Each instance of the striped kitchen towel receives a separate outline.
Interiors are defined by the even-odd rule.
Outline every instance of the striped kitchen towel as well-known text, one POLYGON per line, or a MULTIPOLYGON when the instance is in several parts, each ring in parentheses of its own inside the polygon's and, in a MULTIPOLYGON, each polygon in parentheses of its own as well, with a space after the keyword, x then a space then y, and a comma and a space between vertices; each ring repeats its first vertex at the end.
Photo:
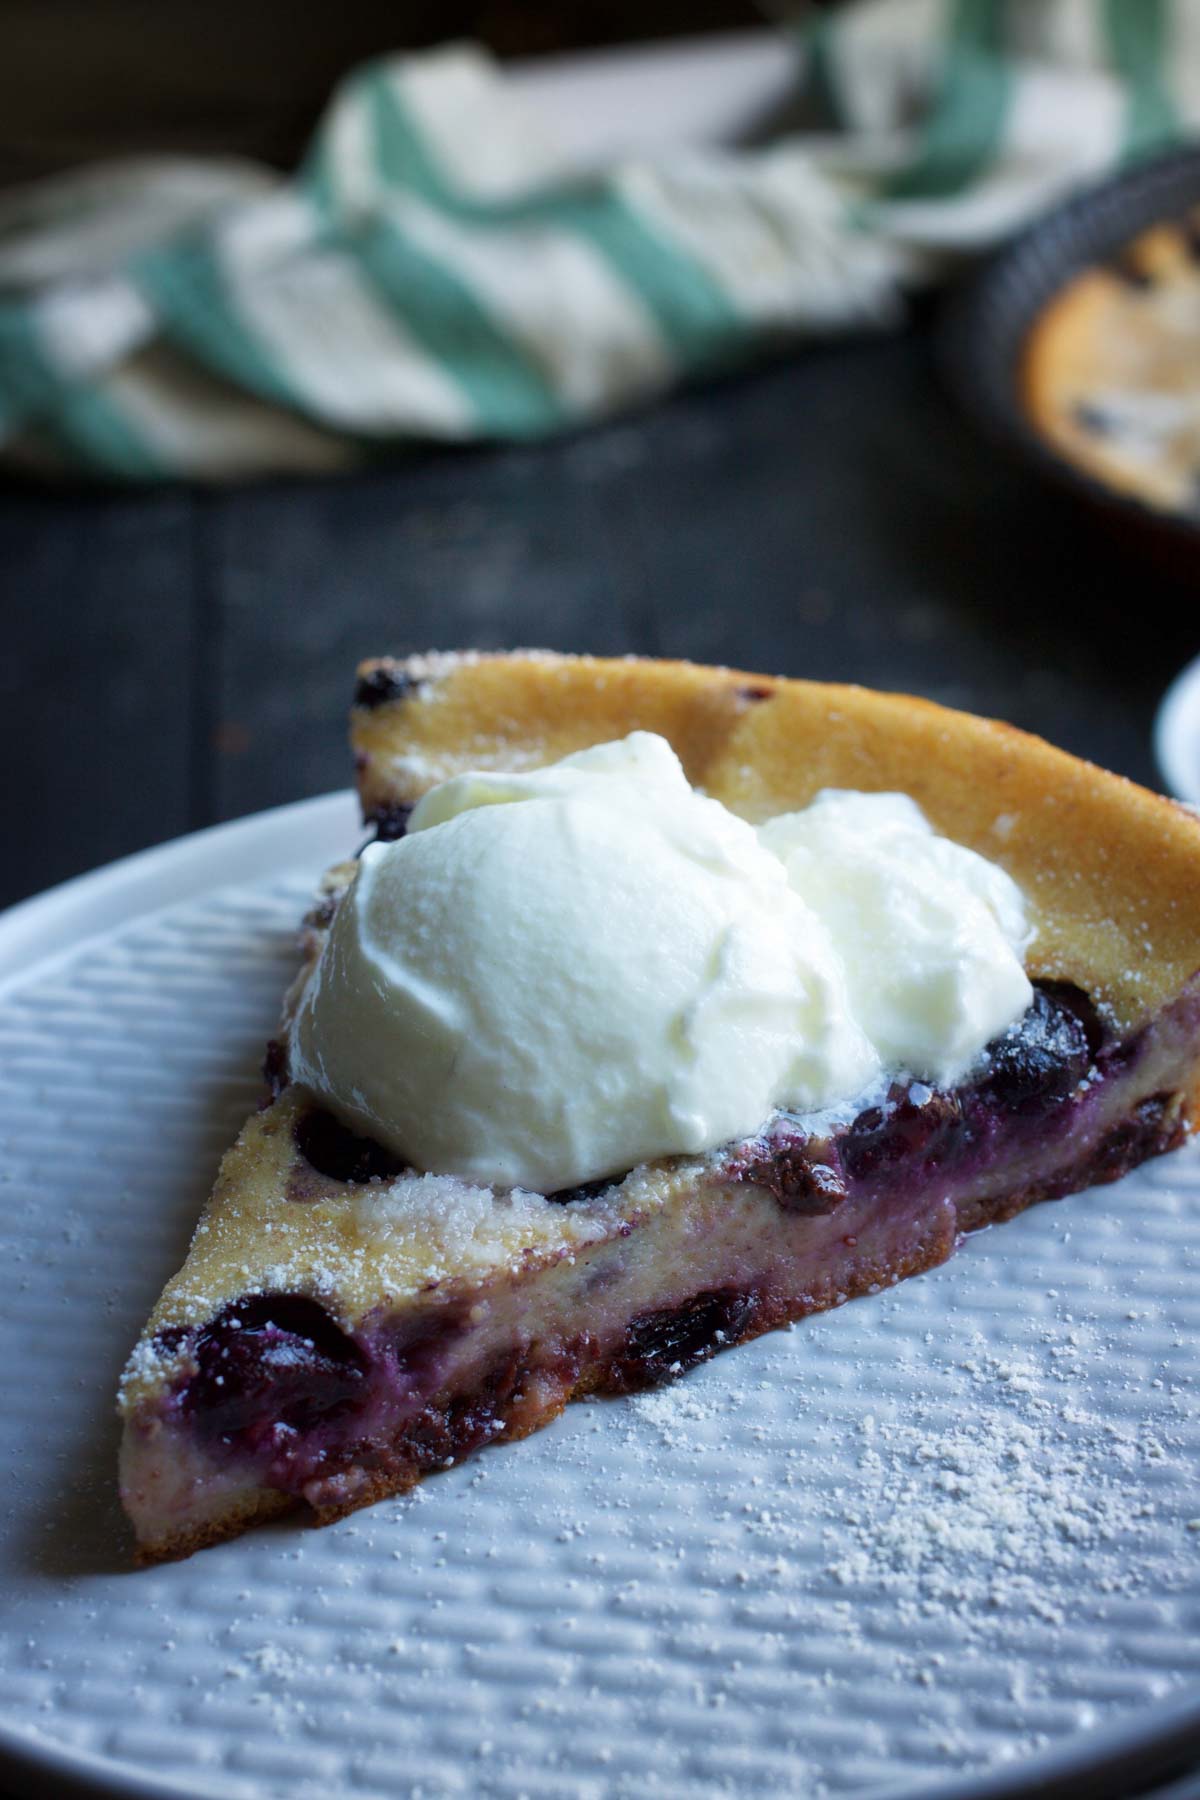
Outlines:
POLYGON ((280 470, 331 470, 411 440, 529 440, 602 417, 696 375, 819 332, 886 326, 900 315, 906 290, 934 278, 949 258, 984 249, 1069 188, 1200 128, 1200 0, 858 0, 798 32, 801 99, 815 129, 754 150, 693 148, 596 170, 574 167, 518 105, 502 72, 470 46, 379 62, 355 72, 334 96, 300 170, 290 179, 241 163, 158 161, 95 169, 11 194, 0 203, 0 453, 11 466, 116 480, 227 479, 280 470))

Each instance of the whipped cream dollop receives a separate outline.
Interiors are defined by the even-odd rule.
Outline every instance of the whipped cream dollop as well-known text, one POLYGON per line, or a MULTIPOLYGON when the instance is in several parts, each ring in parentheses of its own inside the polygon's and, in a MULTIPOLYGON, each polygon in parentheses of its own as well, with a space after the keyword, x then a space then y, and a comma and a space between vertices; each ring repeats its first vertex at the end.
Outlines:
POLYGON ((777 817, 758 830, 691 786, 664 739, 642 731, 528 773, 465 773, 430 791, 414 810, 404 839, 367 846, 291 1025, 291 1074, 348 1123, 423 1170, 546 1194, 598 1179, 662 1155, 701 1152, 758 1130, 776 1108, 811 1111, 860 1094, 885 1069, 943 1082, 954 1080, 1031 1001, 1020 955, 1031 936, 1020 890, 999 867, 936 834, 908 796, 825 791, 806 810, 777 817))

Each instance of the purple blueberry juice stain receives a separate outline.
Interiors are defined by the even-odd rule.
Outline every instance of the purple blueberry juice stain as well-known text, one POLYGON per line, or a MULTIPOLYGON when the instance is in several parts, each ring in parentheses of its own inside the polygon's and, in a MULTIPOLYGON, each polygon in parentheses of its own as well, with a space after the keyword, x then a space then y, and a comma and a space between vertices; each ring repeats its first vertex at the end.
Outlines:
MULTIPOLYGON (((376 1181, 392 1181, 408 1171, 407 1164, 373 1139, 355 1134, 327 1110, 313 1105, 300 1115, 293 1127, 293 1139, 301 1156, 311 1169, 335 1182, 360 1185, 376 1181)), ((302 1185, 293 1184, 288 1193, 295 1199, 312 1199, 320 1196, 302 1185)))
POLYGON ((762 1303, 756 1291, 730 1287, 702 1292, 674 1307, 643 1313, 628 1323, 623 1348, 609 1365, 605 1391, 630 1391, 666 1380, 711 1357, 726 1343, 736 1343, 751 1330, 762 1303))
MULTIPOLYGON (((1121 1047, 1106 1045, 1103 1026, 1089 997, 1068 983, 1036 983, 1032 1001, 1024 1016, 987 1046, 977 1074, 948 1092, 918 1081, 893 1082, 884 1100, 863 1110, 848 1125, 827 1135, 808 1134, 800 1122, 782 1114, 770 1132, 734 1149, 723 1178, 764 1188, 787 1209, 818 1214, 830 1211, 856 1189, 900 1179, 915 1183, 942 1169, 962 1172, 983 1161, 998 1135, 1020 1124, 1032 1130, 1071 1104, 1085 1076, 1107 1058, 1116 1059, 1121 1047)), ((1136 1057, 1136 1039, 1127 1055, 1136 1057)))
POLYGON ((1102 1036, 1095 1010, 1079 990, 1060 983, 1035 986, 1033 1001, 1023 1018, 990 1043, 985 1053, 987 1071, 968 1088, 974 1105, 1006 1114, 1037 1119, 1053 1111, 1075 1091, 1093 1064, 1102 1036))
POLYGON ((405 1385, 431 1388, 436 1385, 446 1361, 447 1352, 461 1343, 470 1326, 470 1307, 448 1302, 428 1305, 419 1313, 404 1317, 399 1323, 382 1318, 371 1329, 380 1359, 405 1385))
POLYGON ((831 1212, 849 1196, 841 1167, 839 1151, 829 1139, 812 1137, 783 1116, 769 1135, 749 1140, 739 1154, 737 1179, 771 1193, 783 1210, 817 1217, 831 1212))
POLYGON ((393 842, 405 837, 414 806, 396 802, 374 808, 365 821, 374 827, 374 836, 367 842, 393 842))
POLYGON ((564 1205, 595 1198, 621 1185, 627 1177, 630 1170, 603 1177, 548 1193, 545 1198, 552 1203, 564 1205))
POLYGON ((895 1173, 902 1167, 933 1167, 948 1159, 960 1146, 965 1133, 963 1105, 957 1096, 917 1083, 905 1085, 893 1084, 884 1103, 864 1110, 851 1124, 838 1146, 845 1171, 852 1182, 863 1182, 895 1173))
POLYGON ((191 1347, 192 1368, 176 1394, 176 1407, 204 1440, 268 1460, 287 1459, 290 1449, 303 1437, 303 1461, 308 1465, 337 1434, 337 1424, 360 1405, 367 1388, 370 1364, 363 1350, 337 1326, 320 1303, 295 1293, 251 1295, 227 1305, 194 1336, 191 1347))

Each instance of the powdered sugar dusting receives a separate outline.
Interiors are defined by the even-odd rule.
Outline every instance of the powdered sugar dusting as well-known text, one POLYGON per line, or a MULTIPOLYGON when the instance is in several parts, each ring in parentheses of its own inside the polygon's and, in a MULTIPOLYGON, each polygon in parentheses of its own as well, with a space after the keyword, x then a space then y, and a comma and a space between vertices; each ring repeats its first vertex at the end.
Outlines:
MULTIPOLYGON (((809 1728, 796 1728, 793 1749, 809 1759, 823 1718, 863 1706, 854 1673, 880 1661, 934 1750, 950 1764, 1014 1758, 1047 1746, 1068 1721, 1080 1730, 1102 1721, 1099 1693, 1124 1692, 1134 1677, 1121 1633, 1160 1629, 1173 1595, 1195 1593, 1200 1572, 1200 1522, 1187 1516, 1198 1423, 1193 1384, 1149 1375, 1145 1384, 1161 1397, 1152 1424, 1145 1415, 1143 1382, 1107 1378, 1127 1371, 1101 1314, 1072 1315, 1050 1288, 1038 1328, 1015 1348, 997 1347, 1000 1320, 947 1337, 914 1331, 913 1294, 880 1298, 870 1327, 849 1334, 867 1347, 864 1363, 827 1360, 850 1316, 809 1320, 753 1350, 755 1379, 731 1392, 715 1366, 630 1401, 624 1443, 638 1461, 640 1505, 651 1517, 679 1519, 678 1536, 660 1529, 655 1546, 659 1580, 681 1568, 729 1568, 763 1634, 755 1648, 756 1669, 791 1661, 797 1632, 816 1631, 800 1661, 812 1681, 809 1728), (697 1494, 693 1478, 731 1437, 746 1451, 742 1478, 701 1500, 692 1526, 676 1497, 697 1494), (964 1688, 989 1692, 973 1720, 948 1725, 964 1688), (1071 1662, 1090 1653, 1097 1659, 1094 1686, 1071 1662), (834 1373, 836 1398, 810 1389, 817 1371, 824 1382, 834 1373), (900 1351, 900 1372, 885 1373, 886 1358, 900 1351)), ((859 1790, 858 1781, 819 1768, 808 1762, 814 1796, 859 1790)), ((742 1683, 721 1678, 705 1689, 705 1705, 725 1707, 744 1696, 742 1683)), ((627 1488, 601 1496, 607 1530, 629 1502, 627 1488)), ((1163 1697, 1175 1684, 1163 1666, 1146 1677, 1146 1697, 1163 1697)), ((866 1740, 881 1758, 895 1739, 867 1723, 866 1740)))
POLYGON ((555 1206, 542 1196, 519 1190, 499 1192, 442 1176, 425 1175, 406 1178, 387 1187, 360 1189, 351 1202, 360 1234, 370 1241, 372 1254, 405 1259, 419 1253, 426 1283, 507 1267, 516 1273, 524 1255, 535 1253, 567 1254, 599 1240, 616 1228, 620 1220, 614 1210, 595 1200, 568 1207, 555 1206))

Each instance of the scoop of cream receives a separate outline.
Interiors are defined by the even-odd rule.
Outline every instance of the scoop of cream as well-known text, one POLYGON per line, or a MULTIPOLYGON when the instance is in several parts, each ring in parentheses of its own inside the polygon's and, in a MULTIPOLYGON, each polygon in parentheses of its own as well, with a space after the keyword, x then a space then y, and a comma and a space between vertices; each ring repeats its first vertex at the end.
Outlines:
POLYGON ((823 922, 841 964, 850 1010, 885 1067, 948 1084, 964 1073, 988 1041, 1027 1010, 1032 993, 1019 956, 1031 939, 1022 892, 1003 869, 962 845, 936 835, 916 803, 904 794, 825 790, 805 810, 777 817, 760 829, 760 841, 783 860, 791 884, 823 922))
POLYGON ((757 1130, 778 1106, 808 1111, 859 1094, 886 1066, 935 1080, 952 1078, 1030 1002, 1019 953, 1028 937, 1021 893, 1000 869, 934 834, 915 804, 902 795, 823 794, 806 811, 777 818, 759 831, 691 787, 666 740, 640 732, 527 774, 465 774, 436 787, 416 807, 404 839, 366 848, 289 1035, 292 1075, 349 1123, 422 1169, 542 1193, 573 1187, 662 1155, 699 1152, 757 1130))

